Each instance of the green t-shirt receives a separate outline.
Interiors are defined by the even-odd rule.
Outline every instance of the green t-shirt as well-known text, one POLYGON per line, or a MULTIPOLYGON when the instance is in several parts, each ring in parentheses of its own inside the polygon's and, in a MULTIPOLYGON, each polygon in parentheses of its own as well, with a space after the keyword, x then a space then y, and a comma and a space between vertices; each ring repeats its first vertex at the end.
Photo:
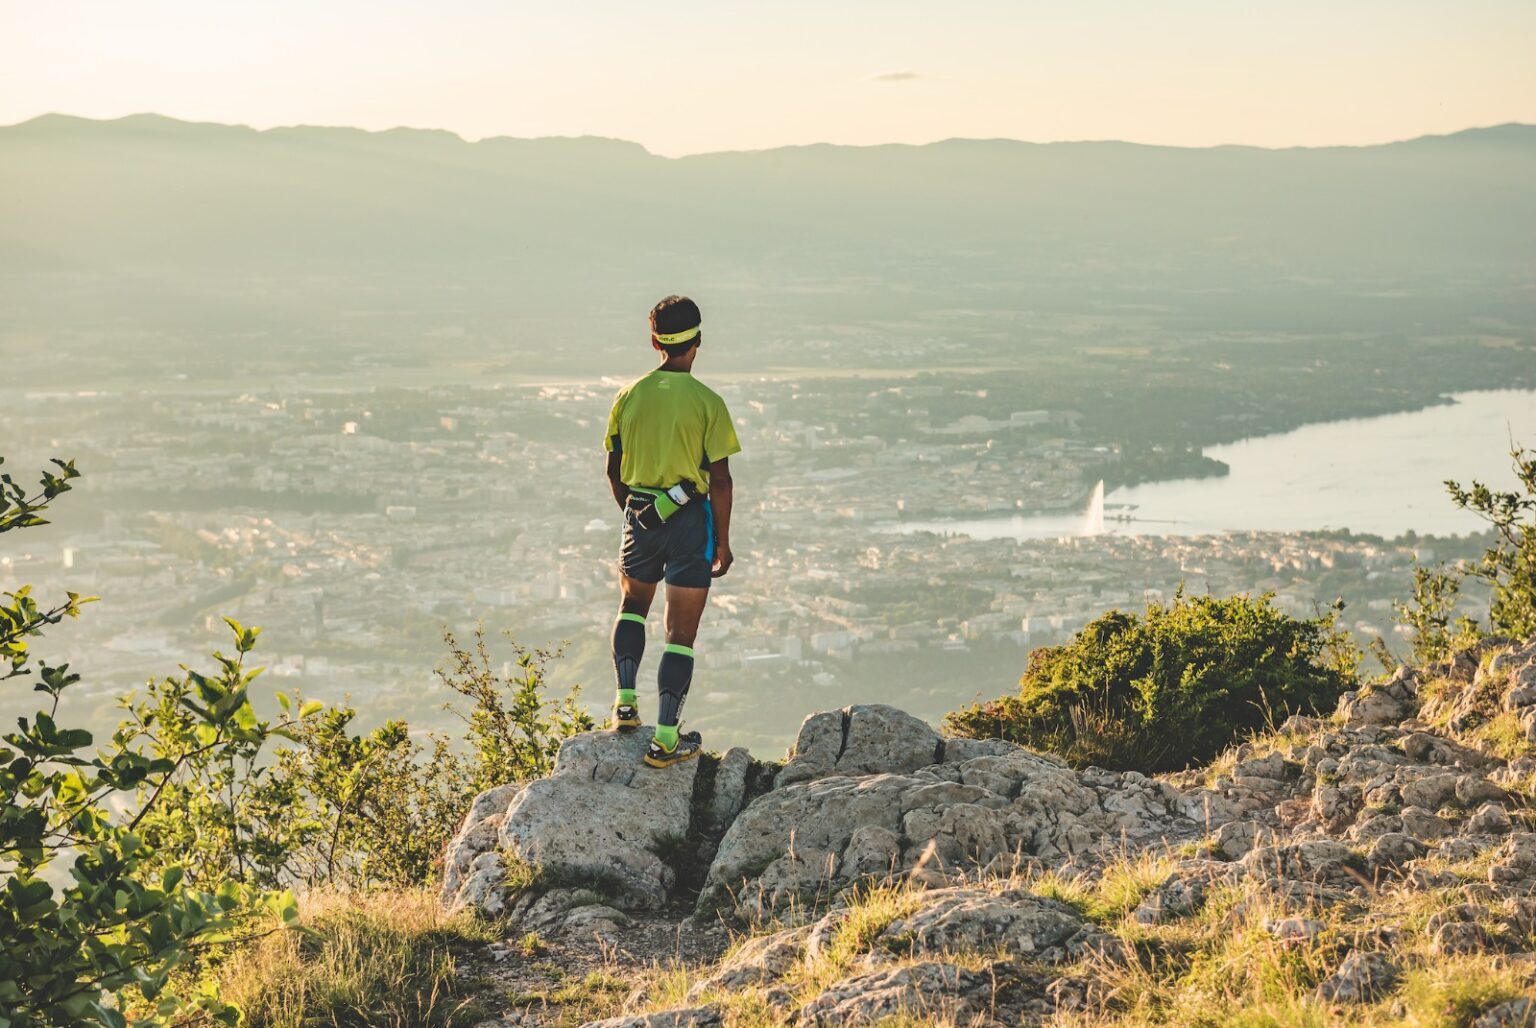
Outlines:
POLYGON ((605 443, 607 451, 621 453, 620 477, 627 486, 667 488, 689 478, 705 493, 709 487, 708 464, 737 454, 741 449, 727 406, 717 394, 688 373, 656 369, 620 391, 610 412, 605 443))

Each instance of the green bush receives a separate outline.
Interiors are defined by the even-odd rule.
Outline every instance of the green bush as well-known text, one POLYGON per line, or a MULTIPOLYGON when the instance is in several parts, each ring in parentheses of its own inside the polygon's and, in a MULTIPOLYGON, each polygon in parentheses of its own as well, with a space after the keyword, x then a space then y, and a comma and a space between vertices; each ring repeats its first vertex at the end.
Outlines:
POLYGON ((1058 754, 1074 764, 1151 772, 1173 770, 1209 760, 1235 740, 1293 712, 1312 713, 1329 710, 1341 694, 1355 686, 1360 653, 1336 625, 1336 612, 1305 620, 1289 617, 1272 606, 1272 596, 1186 597, 1180 591, 1169 605, 1149 604, 1144 616, 1113 609, 1088 625, 1066 644, 1032 652, 1018 694, 950 713, 945 724, 957 734, 977 738, 999 738, 1058 754))
POLYGON ((1395 604, 1397 622, 1410 630, 1413 660, 1420 665, 1445 659, 1474 645, 1489 632, 1522 641, 1536 637, 1536 453, 1516 445, 1509 453, 1518 487, 1516 491, 1498 491, 1476 480, 1468 488, 1451 479, 1444 482, 1454 504, 1486 521, 1492 529, 1492 542, 1477 561, 1459 565, 1415 568, 1412 600, 1395 604), (1462 583, 1469 579, 1488 589, 1490 601, 1486 626, 1474 618, 1455 615, 1462 583))
POLYGON ((515 670, 504 676, 494 669, 482 628, 476 627, 472 649, 461 645, 451 632, 443 632, 451 657, 450 666, 437 668, 438 677, 448 689, 472 702, 467 713, 450 704, 445 706, 465 723, 471 761, 466 769, 466 785, 474 794, 497 785, 541 777, 551 772, 561 742, 572 735, 593 729, 594 721, 578 703, 579 687, 559 701, 547 699, 549 666, 564 651, 525 647, 508 637, 516 657, 515 670))
MULTIPOLYGON (((245 664, 261 631, 229 619, 234 655, 213 654, 216 665, 208 674, 187 668, 120 700, 126 715, 106 746, 91 757, 92 734, 59 724, 59 699, 79 676, 35 658, 30 642, 92 600, 72 593, 54 607, 41 606, 24 586, 0 600, 0 680, 34 678, 45 708, 0 739, 0 1028, 237 1023, 242 1011, 222 996, 217 969, 259 939, 273 952, 292 951, 299 941, 267 938, 296 923, 298 909, 288 886, 349 891, 427 883, 467 804, 481 787, 546 774, 563 738, 593 725, 574 697, 548 699, 547 665, 557 654, 518 647, 515 674, 496 674, 480 631, 472 651, 449 641, 454 661, 440 674, 448 687, 469 701, 464 748, 434 735, 421 745, 401 720, 355 734, 353 710, 275 693, 277 717, 258 718, 251 696, 261 670, 245 664)), ((33 494, 0 473, 0 533, 46 524, 42 514, 78 475, 72 464, 58 460, 33 494)))
POLYGON ((1468 489, 1451 480, 1446 483, 1454 504, 1485 519, 1495 531, 1494 543, 1468 573, 1491 587, 1490 625, 1496 632, 1520 640, 1536 637, 1536 453, 1517 446, 1509 453, 1520 490, 1502 493, 1475 481, 1468 489))
MULTIPOLYGON (((53 607, 41 606, 23 586, 0 602, 0 657, 9 668, 0 680, 33 679, 43 707, 0 741, 0 1028, 72 1028, 79 1025, 125 1026, 129 1010, 137 1023, 156 1024, 197 1014, 201 1020, 233 1025, 239 1013, 211 992, 181 992, 172 986, 172 973, 192 960, 200 948, 241 938, 297 917, 292 896, 224 879, 196 885, 179 864, 154 847, 140 827, 163 811, 170 800, 161 786, 179 772, 175 758, 142 752, 126 734, 93 757, 91 733, 59 724, 60 696, 79 679, 66 665, 36 660, 30 642, 67 617, 76 617, 87 599, 72 593, 53 607)), ((189 671, 183 711, 198 751, 214 764, 232 763, 275 729, 253 714, 246 691, 254 674, 221 657, 221 673, 206 677, 189 671)), ((32 495, 7 474, 0 474, 0 534, 47 523, 40 514, 79 477, 72 463, 55 460, 60 473, 47 472, 32 495)), ((241 655, 255 643, 253 634, 236 631, 241 655)))

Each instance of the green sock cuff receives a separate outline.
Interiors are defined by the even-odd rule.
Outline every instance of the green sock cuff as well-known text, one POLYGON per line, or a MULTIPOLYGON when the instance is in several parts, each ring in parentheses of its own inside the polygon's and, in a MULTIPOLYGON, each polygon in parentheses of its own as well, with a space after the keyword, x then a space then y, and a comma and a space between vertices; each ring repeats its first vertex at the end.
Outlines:
POLYGON ((637 691, 633 689, 619 689, 617 699, 618 704, 633 705, 637 702, 637 691))
POLYGON ((678 726, 674 725, 656 725, 654 738, 656 742, 669 752, 676 749, 679 735, 678 726))
POLYGON ((695 656, 694 651, 691 647, 678 644, 669 644, 664 647, 664 652, 678 654, 692 658, 695 656))
POLYGON ((646 624, 646 616, 628 612, 619 613, 617 621, 632 621, 642 625, 646 624))

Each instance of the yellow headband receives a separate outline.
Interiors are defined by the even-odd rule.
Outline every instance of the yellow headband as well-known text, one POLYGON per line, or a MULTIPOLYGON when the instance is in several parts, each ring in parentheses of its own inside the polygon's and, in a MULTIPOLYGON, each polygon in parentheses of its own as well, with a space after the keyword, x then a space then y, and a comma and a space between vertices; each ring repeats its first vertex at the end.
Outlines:
POLYGON ((700 332, 702 326, 696 326, 685 331, 671 334, 662 334, 652 333, 655 339, 660 345, 669 346, 684 343, 694 339, 700 332))

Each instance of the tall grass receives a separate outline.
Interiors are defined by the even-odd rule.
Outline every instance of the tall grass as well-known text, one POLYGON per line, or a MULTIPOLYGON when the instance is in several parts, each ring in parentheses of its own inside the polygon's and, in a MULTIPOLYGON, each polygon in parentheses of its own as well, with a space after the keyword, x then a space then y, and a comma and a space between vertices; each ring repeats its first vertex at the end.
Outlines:
POLYGON ((218 986, 222 997, 241 1006, 247 1028, 460 1028, 484 1019, 486 1012, 475 1007, 472 984, 459 975, 458 953, 470 945, 484 944, 498 936, 493 927, 463 914, 447 917, 427 890, 406 890, 354 895, 312 894, 302 905, 304 931, 273 934, 238 951, 220 968, 218 986))

